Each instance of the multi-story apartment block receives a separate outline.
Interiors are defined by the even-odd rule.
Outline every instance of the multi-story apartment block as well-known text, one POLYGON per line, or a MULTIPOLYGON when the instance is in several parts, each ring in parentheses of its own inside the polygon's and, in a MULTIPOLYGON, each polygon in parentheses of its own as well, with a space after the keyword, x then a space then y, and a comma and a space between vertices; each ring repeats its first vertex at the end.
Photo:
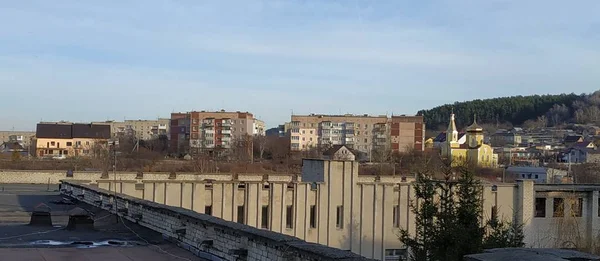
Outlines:
POLYGON ((403 152, 410 147, 420 151, 424 150, 424 131, 425 127, 422 116, 393 116, 389 118, 386 116, 353 115, 349 114, 343 115, 320 115, 313 114, 309 115, 292 115, 290 141, 292 150, 297 151, 306 150, 315 147, 322 146, 345 145, 349 147, 362 152, 369 153, 373 150, 379 148, 388 148, 397 151, 403 152))
POLYGON ((105 148, 111 136, 110 129, 110 125, 102 124, 92 124, 61 122, 45 122, 37 124, 36 137, 33 142, 33 146, 35 149, 35 156, 40 157, 54 157, 91 156, 95 153, 97 149, 105 148))
POLYGON ((254 119, 253 126, 253 135, 256 136, 265 136, 266 132, 265 124, 264 121, 258 119, 254 119))
POLYGON ((295 151, 305 150, 314 147, 320 146, 345 145, 360 151, 367 152, 374 148, 373 140, 374 135, 373 130, 377 124, 386 124, 388 119, 387 116, 373 116, 363 115, 361 116, 348 114, 344 115, 323 115, 311 114, 309 115, 292 115, 291 126, 291 149, 295 151))
POLYGON ((110 125, 111 130, 111 134, 113 137, 132 136, 142 140, 149 140, 157 138, 162 135, 168 135, 169 131, 169 125, 170 119, 160 118, 156 120, 126 120, 121 122, 117 121, 93 122, 95 124, 106 124, 110 125))
POLYGON ((391 116, 391 126, 390 130, 391 146, 392 150, 402 152, 409 150, 423 151, 425 148, 424 140, 426 127, 422 116, 408 116, 403 115, 399 116, 391 116))
POLYGON ((222 110, 217 112, 197 111, 182 113, 172 113, 171 117, 170 128, 171 132, 170 137, 170 144, 172 152, 197 154, 202 151, 212 152, 221 149, 228 149, 232 147, 234 141, 241 140, 246 136, 251 136, 254 134, 255 120, 252 114, 248 112, 227 112, 222 110))

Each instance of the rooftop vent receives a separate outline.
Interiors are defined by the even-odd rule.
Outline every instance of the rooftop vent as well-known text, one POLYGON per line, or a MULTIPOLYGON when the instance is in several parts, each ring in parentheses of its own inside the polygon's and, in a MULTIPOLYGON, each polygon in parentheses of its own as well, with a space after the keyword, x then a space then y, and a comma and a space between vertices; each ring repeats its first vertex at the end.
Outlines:
POLYGON ((94 229, 94 221, 90 213, 87 211, 79 207, 74 209, 69 212, 69 219, 67 227, 67 230, 90 230, 94 229))
POLYGON ((32 213, 29 225, 36 226, 52 226, 51 212, 51 208, 45 204, 41 203, 35 207, 33 212, 32 213))

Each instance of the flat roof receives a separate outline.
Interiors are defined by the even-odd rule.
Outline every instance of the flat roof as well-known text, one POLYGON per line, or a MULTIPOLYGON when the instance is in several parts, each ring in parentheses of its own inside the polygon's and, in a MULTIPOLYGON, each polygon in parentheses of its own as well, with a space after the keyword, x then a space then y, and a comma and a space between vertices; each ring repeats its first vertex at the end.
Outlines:
POLYGON ((2 214, 0 221, 0 260, 84 260, 88 261, 103 260, 155 261, 162 260, 202 260, 191 253, 164 240, 161 234, 125 220, 120 219, 104 210, 82 203, 72 204, 56 204, 64 199, 58 191, 58 185, 4 184, 0 184, 0 210, 2 214), (93 215, 94 223, 94 230, 66 230, 70 211, 76 208, 81 208, 87 210, 93 215), (28 226, 31 213, 41 203, 47 205, 51 210, 53 227, 28 226))

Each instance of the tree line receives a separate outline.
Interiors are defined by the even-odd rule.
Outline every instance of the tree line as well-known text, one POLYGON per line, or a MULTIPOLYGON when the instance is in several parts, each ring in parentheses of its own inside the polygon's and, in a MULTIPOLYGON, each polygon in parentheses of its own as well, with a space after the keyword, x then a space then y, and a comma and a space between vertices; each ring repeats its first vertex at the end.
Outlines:
POLYGON ((428 128, 435 130, 443 130, 447 127, 450 113, 454 111, 456 118, 456 125, 461 126, 467 126, 472 123, 475 113, 478 123, 497 124, 508 124, 514 126, 536 127, 557 126, 568 123, 591 124, 600 124, 600 90, 590 94, 573 94, 517 96, 475 100, 442 105, 426 110, 421 110, 417 114, 423 116, 428 128))

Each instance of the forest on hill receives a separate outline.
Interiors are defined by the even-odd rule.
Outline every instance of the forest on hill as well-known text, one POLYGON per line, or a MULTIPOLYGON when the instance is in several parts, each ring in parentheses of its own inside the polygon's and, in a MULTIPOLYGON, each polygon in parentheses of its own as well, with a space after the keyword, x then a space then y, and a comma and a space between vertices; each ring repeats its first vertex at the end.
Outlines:
POLYGON ((449 116, 454 110, 457 126, 464 127, 471 124, 476 114, 478 124, 487 124, 521 126, 528 128, 552 126, 558 126, 569 123, 590 124, 600 124, 600 90, 590 94, 573 94, 517 96, 475 100, 442 105, 431 109, 418 111, 417 115, 423 115, 428 129, 433 130, 445 130, 448 124, 449 116))

